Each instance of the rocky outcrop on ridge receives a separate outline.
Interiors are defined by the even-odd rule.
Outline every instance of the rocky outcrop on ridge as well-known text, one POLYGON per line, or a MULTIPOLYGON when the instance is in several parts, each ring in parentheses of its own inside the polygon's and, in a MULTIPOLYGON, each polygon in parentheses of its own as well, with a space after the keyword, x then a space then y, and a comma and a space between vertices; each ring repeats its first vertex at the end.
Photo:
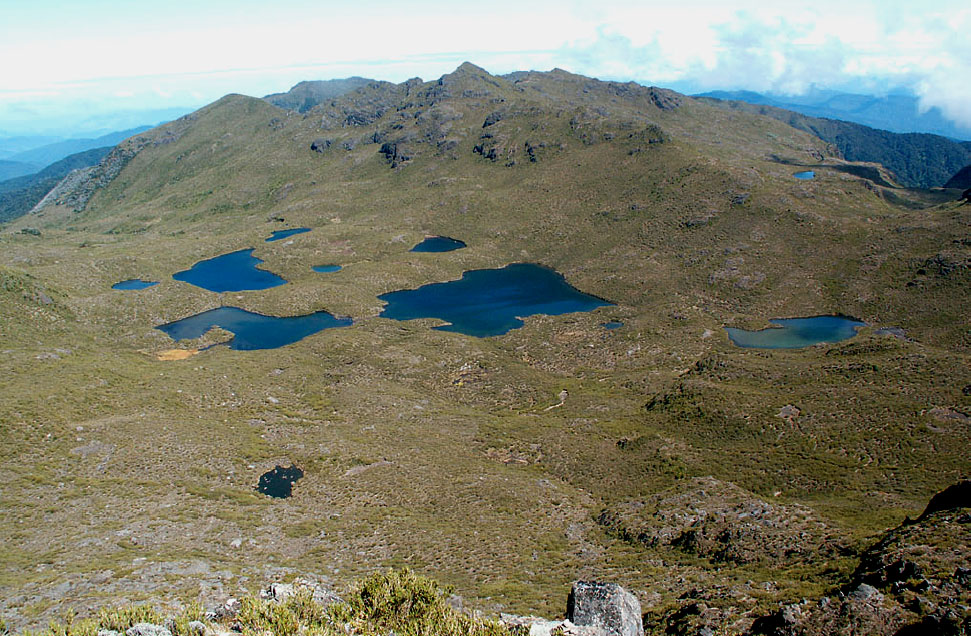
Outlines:
POLYGON ((971 634, 971 565, 967 562, 971 549, 971 482, 965 480, 938 494, 917 521, 908 521, 886 533, 861 555, 859 565, 846 585, 819 600, 807 600, 784 606, 777 611, 754 622, 750 633, 772 636, 825 636, 846 634, 904 636, 921 634, 964 635, 971 634))
POLYGON ((628 501, 605 508, 598 517, 599 523, 626 541, 648 547, 669 546, 719 562, 738 564, 761 563, 778 565, 796 559, 817 560, 842 549, 834 532, 807 507, 794 504, 782 505, 768 502, 732 484, 709 477, 694 479, 682 486, 661 493, 647 501, 628 501))
POLYGON ((627 143, 631 155, 668 140, 668 136, 650 119, 650 114, 678 108, 683 100, 679 94, 659 88, 595 80, 560 71, 495 76, 468 61, 432 83, 415 78, 400 84, 373 81, 312 108, 304 116, 319 118, 319 129, 331 131, 330 145, 314 142, 311 149, 320 153, 339 147, 349 152, 362 145, 375 144, 393 169, 406 165, 409 160, 429 151, 438 156, 452 157, 460 142, 469 134, 472 120, 481 131, 472 152, 509 168, 520 163, 537 163, 548 155, 563 152, 572 141, 588 145, 616 140, 627 143), (600 103, 606 96, 618 104, 618 113, 610 113, 591 105, 600 103), (549 126, 550 114, 569 123, 569 130, 549 126), (554 109, 550 100, 563 92, 569 97, 554 109))
POLYGON ((263 99, 279 107, 304 113, 321 103, 333 99, 375 81, 370 79, 355 76, 343 79, 304 81, 299 82, 286 92, 266 95, 263 99))

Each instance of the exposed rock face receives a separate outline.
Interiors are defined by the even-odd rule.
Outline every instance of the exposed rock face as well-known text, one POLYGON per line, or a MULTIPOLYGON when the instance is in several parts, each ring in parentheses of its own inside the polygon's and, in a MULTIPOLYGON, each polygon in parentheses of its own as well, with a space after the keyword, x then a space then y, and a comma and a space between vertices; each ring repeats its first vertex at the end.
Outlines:
POLYGON ((169 144, 179 139, 185 130, 197 116, 190 114, 166 125, 127 139, 112 150, 97 165, 72 171, 39 202, 30 212, 35 213, 53 205, 67 206, 75 212, 83 211, 97 190, 107 187, 139 152, 145 147, 169 144))
POLYGON ((684 486, 662 493, 648 501, 631 501, 613 506, 602 511, 597 521, 627 541, 649 547, 667 545, 717 561, 741 564, 758 562, 772 564, 790 562, 795 558, 811 559, 824 558, 840 547, 829 528, 804 506, 771 504, 736 486, 710 478, 695 478, 684 486))
POLYGON ((568 601, 567 619, 579 627, 588 626, 601 629, 602 633, 611 636, 641 636, 643 633, 641 607, 637 599, 619 585, 612 583, 577 581, 573 585, 568 601))

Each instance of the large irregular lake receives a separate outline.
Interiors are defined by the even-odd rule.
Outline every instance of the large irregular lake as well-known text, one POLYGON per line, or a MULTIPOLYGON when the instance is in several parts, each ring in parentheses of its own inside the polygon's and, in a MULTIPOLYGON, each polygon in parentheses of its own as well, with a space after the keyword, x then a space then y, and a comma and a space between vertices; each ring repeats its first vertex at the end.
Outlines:
POLYGON ((250 350, 271 349, 289 345, 317 332, 330 328, 348 326, 354 322, 349 318, 338 318, 325 311, 319 311, 308 315, 289 317, 267 316, 230 306, 210 310, 176 321, 155 327, 175 340, 199 338, 211 329, 217 326, 233 333, 235 337, 228 344, 231 350, 250 350))
POLYGON ((466 243, 460 240, 442 236, 434 236, 426 238, 411 249, 410 252, 423 252, 427 253, 452 251, 467 247, 466 243))
POLYGON ((256 267, 262 260, 251 255, 254 250, 250 248, 241 250, 198 262, 188 270, 180 271, 173 275, 173 279, 186 282, 214 292, 229 292, 266 289, 286 284, 286 280, 268 271, 256 267))
POLYGON ((272 242, 284 239, 294 235, 310 232, 312 228, 300 227, 302 228, 297 228, 274 231, 269 238, 265 239, 265 242, 272 242))
POLYGON ((840 316, 817 316, 813 317, 784 319, 772 319, 768 321, 779 326, 753 331, 727 327, 725 328, 731 341, 737 346, 747 348, 781 349, 802 348, 821 343, 832 343, 852 338, 865 323, 854 319, 840 316))
POLYGON ((478 337, 485 337, 501 335, 524 324, 520 318, 538 314, 557 315, 574 312, 587 311, 613 304, 580 291, 568 284, 562 275, 551 269, 533 264, 519 263, 496 269, 473 270, 465 272, 460 280, 425 285, 416 289, 391 292, 377 297, 388 304, 379 316, 403 321, 420 318, 438 318, 451 324, 434 327, 439 330, 456 332, 478 337))
POLYGON ((148 288, 158 284, 158 281, 147 281, 139 279, 131 279, 129 280, 122 281, 112 285, 112 289, 117 290, 139 290, 148 288))

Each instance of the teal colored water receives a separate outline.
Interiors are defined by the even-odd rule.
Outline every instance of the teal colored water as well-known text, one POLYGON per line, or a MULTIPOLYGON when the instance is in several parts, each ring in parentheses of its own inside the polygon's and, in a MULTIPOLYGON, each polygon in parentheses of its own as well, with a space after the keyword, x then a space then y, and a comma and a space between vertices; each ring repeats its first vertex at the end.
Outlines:
POLYGON ((320 273, 331 273, 340 271, 343 267, 339 265, 335 265, 331 264, 331 265, 312 266, 312 271, 320 273))
POLYGON ((731 341, 737 346, 747 348, 786 349, 808 347, 816 344, 838 342, 854 337, 860 327, 865 326, 865 323, 854 319, 840 316, 817 316, 813 317, 785 319, 772 319, 768 321, 779 326, 755 331, 750 331, 729 327, 725 328, 731 341))
POLYGON ((468 245, 462 241, 448 237, 438 236, 434 236, 425 239, 410 250, 412 252, 446 252, 464 248, 468 245))
POLYGON ((421 318, 439 318, 451 324, 435 327, 443 331, 452 331, 478 337, 498 336, 523 325, 522 317, 539 314, 554 315, 591 310, 613 304, 601 299, 579 291, 567 283, 562 275, 551 269, 533 264, 519 263, 496 269, 473 270, 465 272, 460 280, 425 285, 416 289, 391 292, 379 296, 387 305, 379 316, 399 320, 407 320, 421 318))
POLYGON ((265 239, 266 242, 271 242, 281 240, 291 236, 303 233, 310 232, 312 228, 301 227, 303 228, 298 228, 274 231, 269 238, 265 239))
POLYGON ((180 271, 173 275, 173 279, 186 282, 214 292, 228 292, 266 289, 286 284, 286 280, 268 271, 256 268, 263 260, 252 256, 253 249, 245 249, 198 262, 188 270, 180 271))
POLYGON ((228 344, 230 349, 239 350, 248 350, 271 349, 286 346, 325 329, 351 325, 353 321, 349 318, 337 318, 325 311, 319 311, 308 315, 289 317, 280 317, 268 316, 229 306, 224 306, 156 327, 175 340, 192 339, 200 337, 214 327, 218 326, 233 333, 234 337, 228 344))
POLYGON ((146 281, 139 279, 129 279, 131 280, 122 281, 112 285, 112 289, 119 290, 139 290, 151 287, 158 284, 158 281, 146 281))
POLYGON ((278 465, 274 469, 261 475, 257 488, 258 491, 271 497, 278 498, 286 498, 291 496, 293 484, 304 476, 304 472, 293 464, 288 469, 278 465))
POLYGON ((794 177, 801 180, 809 180, 814 179, 815 175, 814 171, 804 171, 800 172, 794 173, 794 177))

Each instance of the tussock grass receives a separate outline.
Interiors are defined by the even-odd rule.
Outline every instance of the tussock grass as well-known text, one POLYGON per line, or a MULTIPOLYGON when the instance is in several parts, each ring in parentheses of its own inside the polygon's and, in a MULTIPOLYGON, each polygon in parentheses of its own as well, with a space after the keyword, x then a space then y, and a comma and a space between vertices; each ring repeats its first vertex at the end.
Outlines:
MULTIPOLYGON (((372 574, 354 585, 346 600, 328 605, 315 601, 311 589, 300 589, 281 602, 250 596, 242 598, 236 615, 221 620, 209 621, 207 628, 225 631, 229 628, 247 635, 295 636, 299 635, 342 636, 351 633, 367 636, 384 636, 391 632, 404 636, 508 636, 508 630, 498 622, 460 612, 448 604, 449 588, 407 569, 372 574)), ((205 613, 200 605, 192 603, 172 618, 148 606, 136 605, 113 609, 102 609, 96 618, 77 620, 71 611, 61 620, 51 621, 47 629, 35 632, 23 632, 23 636, 95 636, 101 630, 125 631, 139 622, 168 626, 175 636, 195 636, 188 625, 194 621, 206 622, 205 613)), ((5 623, 0 628, 6 634, 5 623)))

